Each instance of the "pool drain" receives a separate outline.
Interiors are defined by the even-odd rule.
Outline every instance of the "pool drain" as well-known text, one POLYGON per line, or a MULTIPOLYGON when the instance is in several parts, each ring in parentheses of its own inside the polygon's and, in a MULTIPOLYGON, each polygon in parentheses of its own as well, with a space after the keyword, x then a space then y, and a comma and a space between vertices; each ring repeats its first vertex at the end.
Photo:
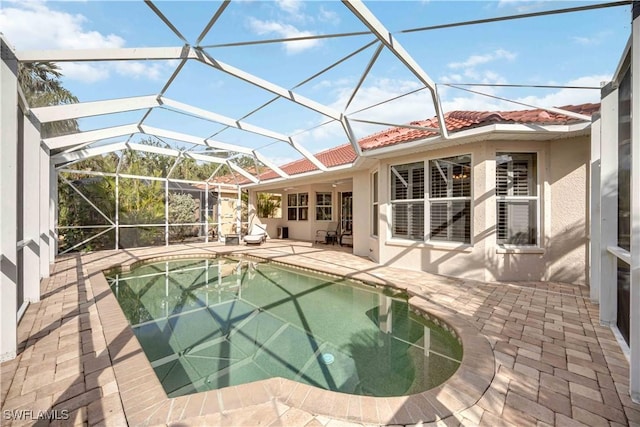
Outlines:
POLYGON ((321 359, 324 364, 329 365, 333 363, 335 359, 333 354, 329 353, 324 353, 321 355, 321 359))

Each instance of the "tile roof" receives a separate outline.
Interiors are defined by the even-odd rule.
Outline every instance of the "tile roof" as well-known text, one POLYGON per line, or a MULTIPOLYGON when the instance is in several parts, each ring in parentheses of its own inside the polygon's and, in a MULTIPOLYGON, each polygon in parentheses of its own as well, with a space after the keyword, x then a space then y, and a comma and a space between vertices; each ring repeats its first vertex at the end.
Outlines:
MULTIPOLYGON (((356 159, 356 154, 351 145, 352 144, 346 144, 329 149, 319 153, 315 154, 316 158, 327 167, 333 167, 353 163, 356 159)), ((299 174, 319 169, 315 165, 305 158, 287 164, 280 167, 284 172, 290 175, 299 174)), ((280 176, 273 171, 269 171, 260 175, 260 179, 265 180, 272 179, 280 176)))
MULTIPOLYGON (((569 116, 540 109, 508 111, 453 111, 445 114, 445 122, 449 133, 496 124, 528 124, 551 125, 566 125, 580 122, 580 120, 569 116)), ((363 151, 410 142, 439 135, 436 131, 397 127, 393 127, 362 138, 358 142, 363 151)), ((334 167, 349 164, 355 161, 357 156, 349 143, 320 152, 315 155, 326 167, 334 167)), ((306 159, 301 159, 281 166, 281 169, 291 175, 317 170, 316 166, 306 159)), ((600 104, 588 103, 579 105, 569 105, 557 108, 589 116, 600 110, 600 104)), ((411 122, 410 126, 417 126, 435 128, 439 127, 436 117, 434 117, 429 119, 411 122)), ((260 180, 267 180, 279 177, 274 171, 268 171, 260 175, 260 180)))
MULTIPOLYGON (((568 116, 539 109, 531 110, 507 111, 453 111, 445 114, 445 123, 449 132, 453 132, 495 124, 518 124, 563 125, 580 122, 579 120, 568 116)), ((430 137, 437 136, 439 132, 407 128, 394 127, 366 137, 358 141, 364 151, 413 141, 430 137)), ((569 105, 558 108, 576 113, 590 116, 599 110, 601 104, 583 104, 575 106, 569 105)), ((440 127, 435 117, 426 120, 411 122, 409 125, 436 128, 440 127)))

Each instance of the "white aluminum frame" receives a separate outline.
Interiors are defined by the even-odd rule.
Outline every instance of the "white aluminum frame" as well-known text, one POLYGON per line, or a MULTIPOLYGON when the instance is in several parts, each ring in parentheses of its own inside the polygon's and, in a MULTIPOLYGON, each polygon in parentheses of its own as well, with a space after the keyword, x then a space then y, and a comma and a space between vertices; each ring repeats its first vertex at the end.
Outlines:
MULTIPOLYGON (((245 119, 276 100, 282 98, 327 117, 321 125, 338 122, 356 154, 356 164, 366 158, 388 154, 395 150, 424 145, 434 146, 472 134, 479 135, 487 130, 472 130, 449 135, 446 128, 437 85, 380 21, 360 0, 343 0, 344 6, 366 27, 368 31, 318 35, 202 46, 202 42, 230 4, 228 0, 222 2, 202 30, 194 44, 190 45, 184 36, 151 0, 145 0, 146 5, 175 34, 180 46, 36 51, 15 51, 2 36, 2 62, 0 72, 0 103, 2 144, 0 148, 0 191, 3 201, 0 217, 2 271, 0 275, 2 333, 0 337, 0 361, 15 356, 16 325, 17 253, 35 243, 39 244, 39 275, 46 278, 57 253, 57 196, 59 172, 116 177, 116 218, 101 233, 116 229, 116 247, 119 247, 119 228, 138 226, 120 224, 117 204, 120 178, 131 178, 164 181, 166 193, 169 180, 191 183, 195 182, 164 177, 142 177, 120 173, 120 161, 115 173, 67 169, 69 164, 96 156, 119 151, 132 150, 176 157, 176 165, 182 157, 220 164, 211 179, 225 163, 232 171, 237 185, 204 183, 206 192, 206 207, 209 208, 208 192, 214 184, 220 201, 222 187, 237 189, 238 207, 234 220, 240 230, 240 188, 260 184, 260 179, 232 162, 234 153, 253 156, 255 163, 260 162, 278 174, 271 184, 291 178, 262 152, 266 147, 255 149, 214 140, 215 135, 204 137, 155 128, 143 123, 154 109, 159 108, 216 122, 230 128, 289 144, 318 169, 295 176, 300 179, 328 171, 347 170, 352 164, 328 168, 304 146, 301 135, 287 135, 247 123, 245 119), (56 62, 130 61, 179 60, 178 65, 157 94, 30 109, 16 84, 17 62, 51 61, 56 62), (219 60, 206 49, 223 46, 237 46, 368 35, 374 39, 289 89, 285 88, 219 60), (271 100, 238 119, 166 98, 165 94, 182 71, 187 61, 196 61, 275 95, 271 100), (346 112, 385 47, 425 86, 418 89, 352 112, 346 112), (294 90, 374 45, 377 45, 342 112, 301 95, 294 90), (432 128, 390 123, 354 115, 424 89, 429 90, 439 126, 432 128), (440 136, 413 142, 400 147, 389 147, 363 153, 351 126, 352 121, 440 132, 440 136), (146 109, 140 122, 43 139, 38 151, 34 134, 38 124, 146 109), (12 205, 19 199, 16 190, 18 164, 26 162, 39 168, 39 177, 31 168, 26 170, 33 182, 25 184, 23 191, 32 194, 34 182, 41 188, 37 195, 29 194, 23 207, 26 236, 17 243, 16 227, 18 219, 12 205), (140 133, 192 144, 190 149, 161 148, 132 142, 132 136, 140 133), (20 106, 26 123, 31 118, 25 142, 30 151, 17 162, 16 106, 20 106), (231 157, 218 157, 192 151, 196 145, 229 151, 231 157), (123 141, 104 144, 104 140, 123 136, 123 141)), ((632 332, 630 389, 633 399, 640 399, 640 254, 640 154, 640 121, 634 119, 632 131, 633 172, 632 177, 632 249, 628 257, 611 246, 611 233, 615 231, 615 214, 606 202, 592 208, 593 219, 601 216, 601 225, 592 227, 592 258, 602 260, 592 271, 592 275, 599 273, 600 292, 592 294, 600 300, 603 322, 612 321, 610 306, 615 297, 605 284, 615 269, 612 260, 619 256, 630 261, 632 272, 632 332)), ((596 5, 438 25, 398 31, 404 33, 586 10, 631 3, 623 1, 614 4, 596 5)), ((615 177, 617 162, 607 155, 602 147, 600 159, 594 157, 593 169, 600 160, 601 172, 593 182, 592 195, 608 197, 606 185, 615 177)), ((560 132, 580 131, 590 125, 590 117, 558 109, 532 106, 585 121, 577 125, 550 127, 544 129, 560 132)), ((640 93, 640 58, 633 55, 633 87, 640 93)), ((534 132, 528 126, 496 125, 490 131, 534 132)), ((633 19, 632 44, 640 47, 639 19, 633 19)), ((611 126, 602 120, 600 126, 603 142, 613 135, 611 126)), ((379 194, 380 211, 392 207, 389 194, 379 194)), ((606 114, 610 116, 613 98, 605 97, 602 104, 606 114)), ((381 169, 378 175, 379 183, 388 181, 390 171, 381 169)), ((640 96, 633 99, 633 111, 640 111, 640 96)), ((164 226, 166 234, 170 225, 165 214, 165 223, 152 226, 164 226)), ((204 224, 208 241, 208 217, 204 224)), ((217 224, 223 222, 219 208, 217 224)))

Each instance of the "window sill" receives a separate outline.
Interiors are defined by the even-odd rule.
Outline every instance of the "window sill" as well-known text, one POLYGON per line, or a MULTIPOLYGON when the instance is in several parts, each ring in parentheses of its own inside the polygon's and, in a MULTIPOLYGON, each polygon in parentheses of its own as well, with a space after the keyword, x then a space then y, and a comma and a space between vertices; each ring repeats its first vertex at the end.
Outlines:
POLYGON ((447 250, 465 252, 471 252, 473 248, 471 244, 452 242, 440 242, 428 241, 428 242, 408 240, 396 239, 391 239, 384 242, 388 246, 392 246, 411 247, 431 249, 442 250, 447 250))
POLYGON ((496 250, 496 254, 545 254, 545 249, 538 247, 509 247, 499 246, 496 250))

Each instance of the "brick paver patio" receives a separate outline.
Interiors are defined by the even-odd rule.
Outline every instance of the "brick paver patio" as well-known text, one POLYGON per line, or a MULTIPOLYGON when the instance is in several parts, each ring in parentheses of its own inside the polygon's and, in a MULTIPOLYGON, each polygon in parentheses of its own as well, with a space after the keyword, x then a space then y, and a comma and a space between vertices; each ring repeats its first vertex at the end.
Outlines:
POLYGON ((59 417, 51 425, 260 425, 331 426, 363 424, 365 419, 377 419, 381 423, 417 424, 428 419, 426 406, 444 416, 432 422, 439 425, 592 426, 640 426, 640 405, 631 402, 628 391, 628 363, 611 330, 598 324, 598 307, 590 302, 588 288, 561 283, 487 283, 446 278, 420 272, 383 267, 338 248, 301 242, 273 240, 259 247, 194 244, 59 257, 50 278, 42 283, 42 302, 31 304, 19 326, 19 356, 14 360, 0 364, 2 415, 1 425, 32 425, 39 414, 59 417), (436 401, 394 397, 382 406, 364 397, 351 396, 329 399, 320 390, 277 379, 253 384, 250 389, 240 386, 168 400, 157 388, 157 379, 129 328, 117 328, 123 317, 99 271, 107 267, 159 256, 212 255, 232 251, 246 251, 260 257, 404 289, 428 306, 461 320, 483 342, 488 340, 488 360, 478 364, 478 370, 492 365, 489 381, 484 385, 456 382, 441 390, 436 401))

